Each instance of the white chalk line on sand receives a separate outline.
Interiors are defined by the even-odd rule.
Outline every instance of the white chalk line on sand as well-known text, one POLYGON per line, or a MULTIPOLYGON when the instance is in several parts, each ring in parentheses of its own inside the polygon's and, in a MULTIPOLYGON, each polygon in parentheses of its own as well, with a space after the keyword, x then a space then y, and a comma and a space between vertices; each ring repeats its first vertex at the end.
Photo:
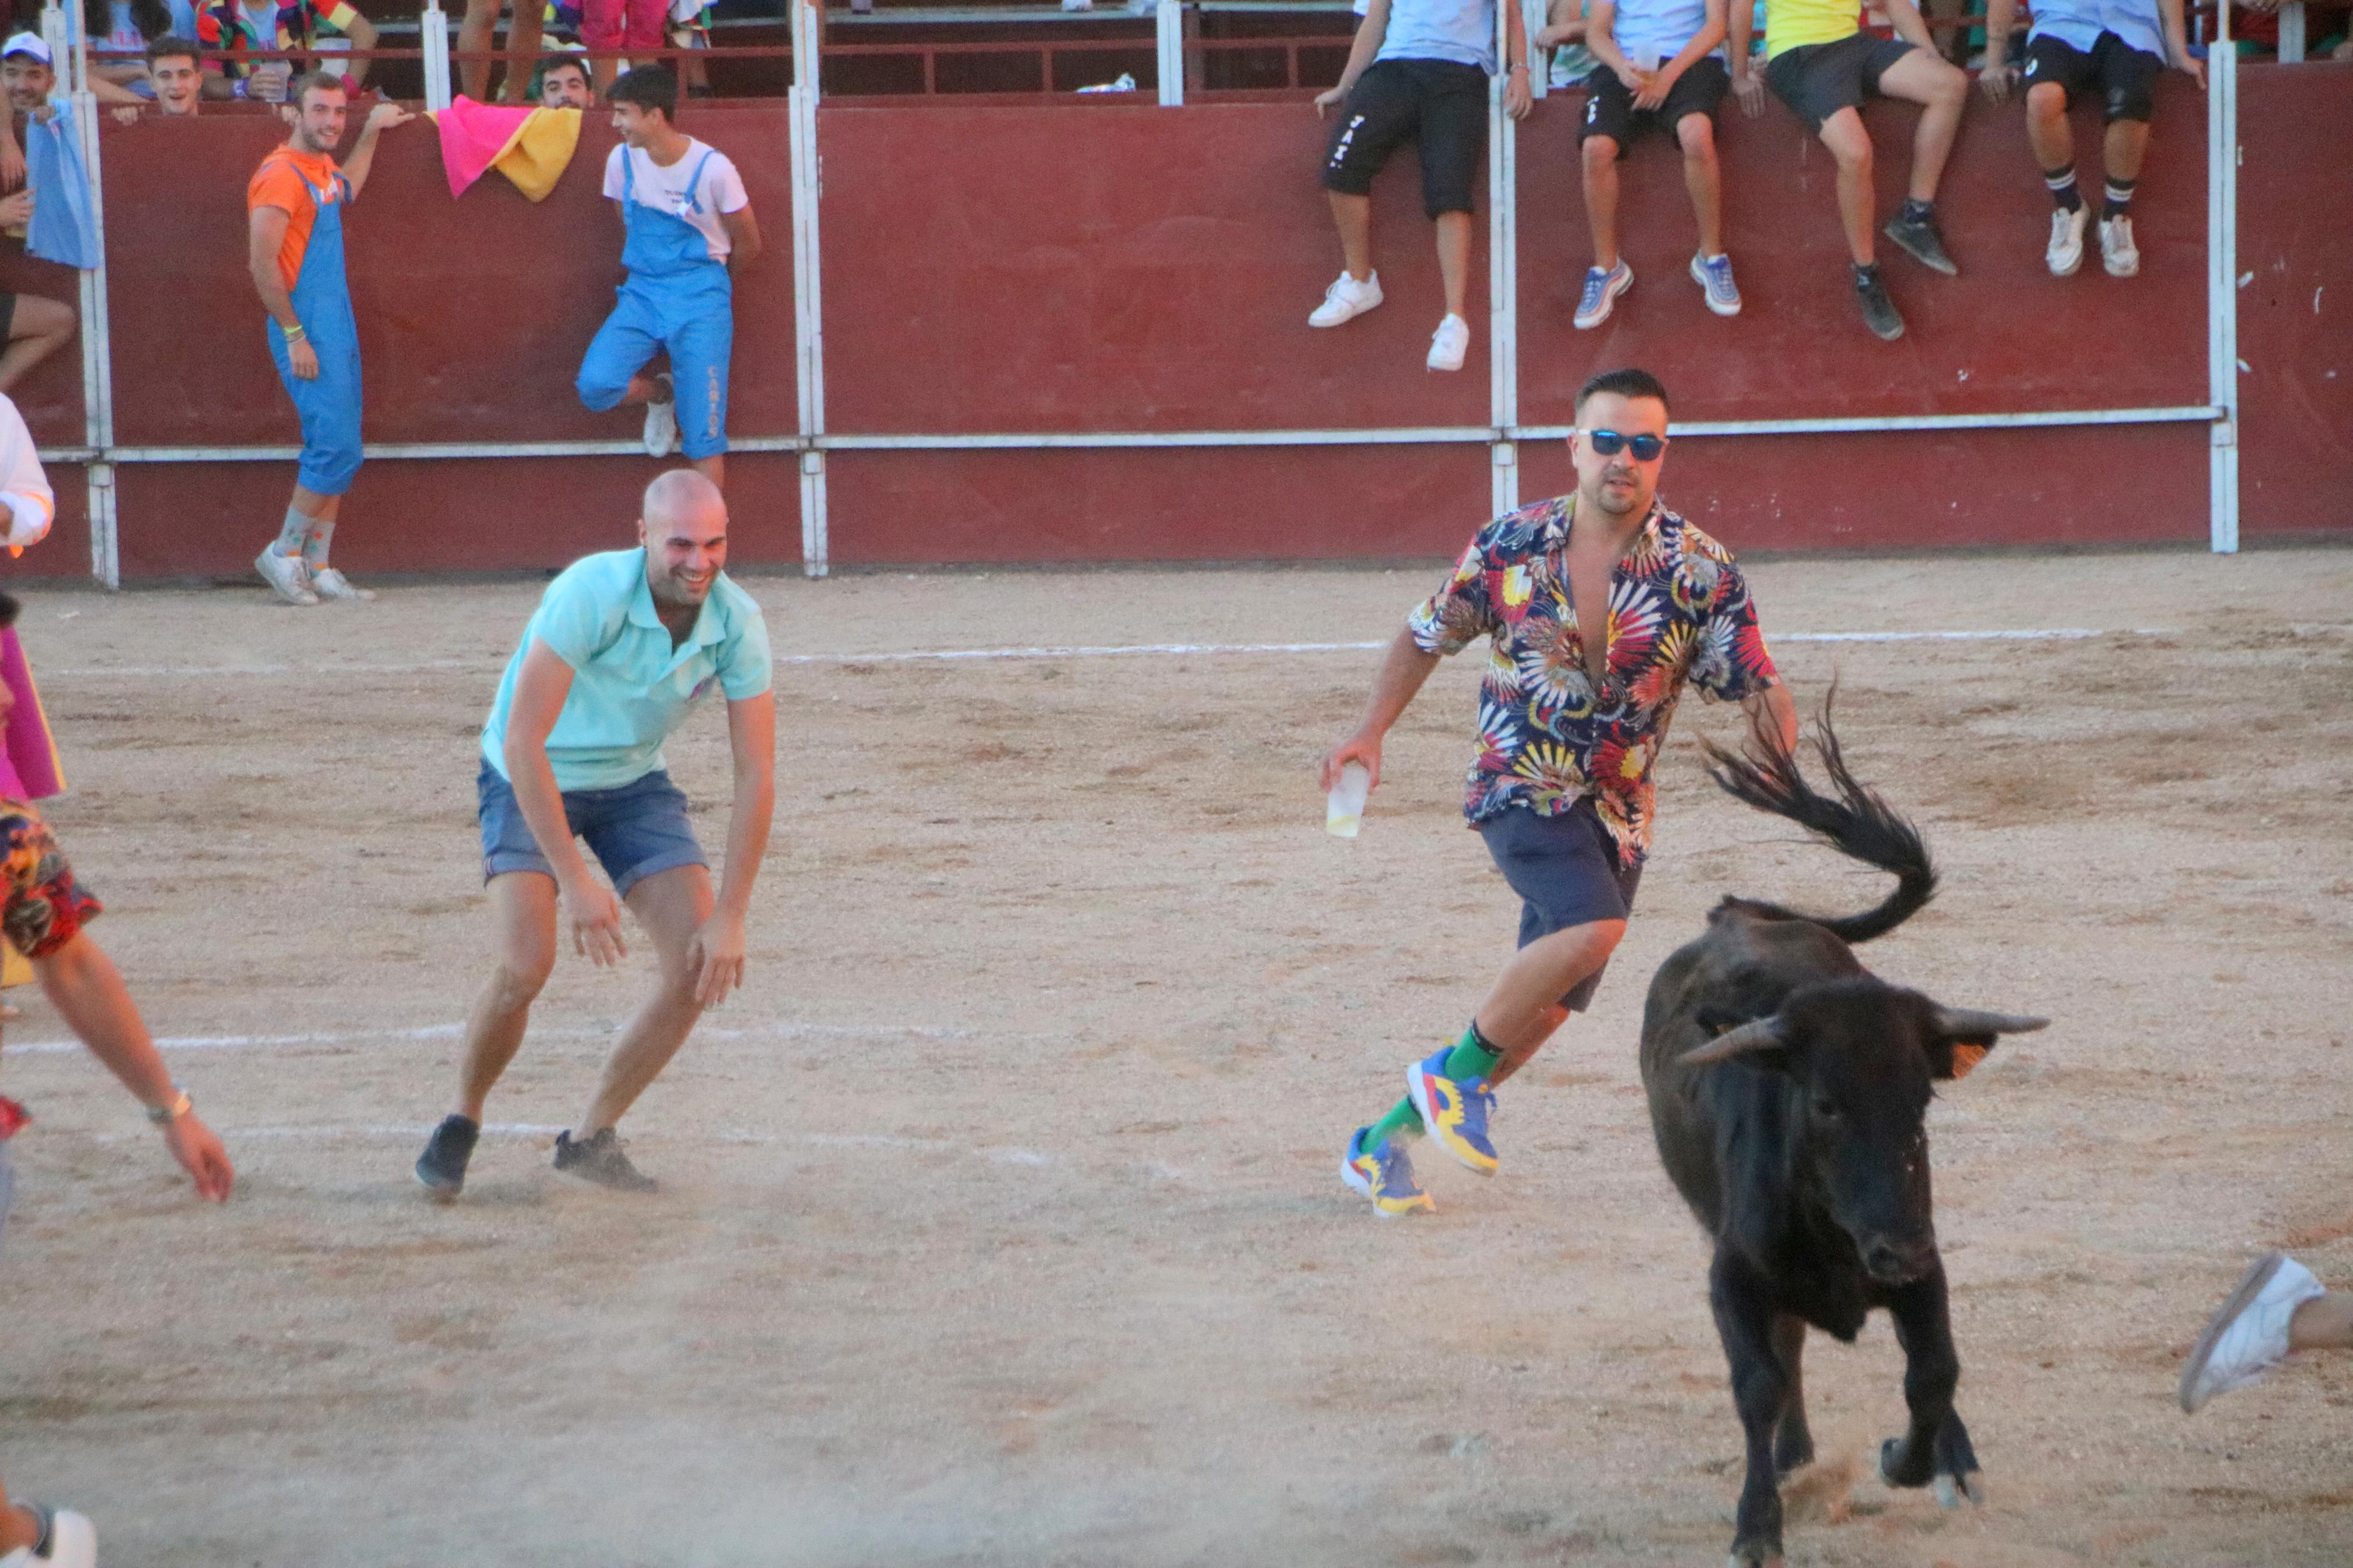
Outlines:
MULTIPOLYGON (((1125 645, 1048 645, 985 648, 801 653, 776 656, 779 667, 872 665, 930 662, 1048 661, 1151 657, 1245 656, 1371 652, 1388 647, 1385 641, 1269 643, 1165 643, 1125 645)), ((89 678, 185 679, 246 676, 301 676, 401 675, 451 671, 488 671, 502 668, 505 660, 447 660, 396 664, 266 664, 76 667, 42 670, 47 680, 89 678)), ((1927 642, 2052 641, 2179 636, 2179 630, 2157 627, 2047 627, 1791 633, 1767 635, 1770 644, 1901 644, 1927 642)), ((2296 624, 2286 628, 2292 636, 2324 636, 2353 630, 2353 626, 2296 624)))
MULTIPOLYGON (((153 1042, 161 1051, 266 1049, 455 1038, 463 1026, 454 1023, 410 1028, 266 1035, 242 1034, 159 1037, 153 1042)), ((909 1037, 935 1040, 972 1038, 969 1029, 913 1026, 866 1026, 784 1023, 745 1028, 707 1025, 697 1026, 696 1038, 738 1040, 909 1037)), ((532 1037, 543 1039, 614 1039, 619 1028, 547 1025, 532 1028, 532 1037)), ((83 1048, 77 1040, 36 1040, 0 1046, 0 1055, 41 1055, 74 1052, 83 1048)))

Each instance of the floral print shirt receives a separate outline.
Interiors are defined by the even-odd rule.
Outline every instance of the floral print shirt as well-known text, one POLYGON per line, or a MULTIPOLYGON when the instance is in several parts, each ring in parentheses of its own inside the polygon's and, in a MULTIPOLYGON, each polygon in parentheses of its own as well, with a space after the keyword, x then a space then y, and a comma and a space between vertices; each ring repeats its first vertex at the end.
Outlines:
POLYGON ((1493 646, 1482 689, 1476 753, 1468 775, 1465 814, 1474 825, 1516 805, 1556 816, 1590 797, 1626 868, 1640 867, 1650 846, 1653 810, 1652 768, 1686 680, 1715 700, 1743 700, 1778 683, 1745 580, 1724 546, 1657 503, 1612 573, 1608 600, 1607 678, 1598 693, 1591 683, 1565 563, 1575 497, 1559 497, 1523 508, 1491 523, 1476 535, 1446 584, 1412 612, 1408 625, 1424 652, 1451 655, 1485 635, 1493 646))

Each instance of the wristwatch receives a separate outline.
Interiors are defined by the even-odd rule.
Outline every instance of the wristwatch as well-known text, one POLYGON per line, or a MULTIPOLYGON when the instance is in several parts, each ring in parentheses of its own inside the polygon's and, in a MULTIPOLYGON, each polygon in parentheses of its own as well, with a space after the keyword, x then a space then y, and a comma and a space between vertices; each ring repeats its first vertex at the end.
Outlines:
POLYGON ((174 1099, 166 1105, 147 1107, 146 1113, 148 1119, 159 1126, 167 1126, 191 1112, 193 1106, 192 1098, 185 1089, 175 1083, 172 1086, 174 1092, 174 1099))

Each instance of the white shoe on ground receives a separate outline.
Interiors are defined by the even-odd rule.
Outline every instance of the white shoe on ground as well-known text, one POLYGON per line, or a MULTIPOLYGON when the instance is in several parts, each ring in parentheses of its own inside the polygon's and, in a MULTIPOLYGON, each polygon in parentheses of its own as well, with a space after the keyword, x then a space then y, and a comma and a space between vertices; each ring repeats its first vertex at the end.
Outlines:
POLYGON ((355 587, 339 569, 323 565, 310 574, 310 584, 319 600, 351 603, 372 602, 376 596, 373 591, 355 587))
POLYGON ((2105 268, 2109 276, 2121 278, 2137 276, 2141 259, 2134 237, 2131 217, 2127 216, 2102 219, 2098 231, 2105 268))
POLYGON ((1377 272, 1370 272, 1361 284, 1345 270, 1327 289, 1323 302, 1308 317, 1310 327, 1324 328, 1337 326, 1380 305, 1383 298, 1377 272))
POLYGON ((659 399, 647 403, 642 436, 644 447, 649 456, 658 458, 669 456, 677 447, 679 432, 675 411, 674 384, 670 373, 664 373, 654 378, 661 388, 659 399))
POLYGON ((2051 234, 2046 251, 2046 263, 2052 275, 2058 277, 2071 276, 2079 268, 2084 256, 2085 233, 2090 216, 2089 205, 2080 205, 2072 212, 2058 208, 2053 212, 2051 234))
POLYGON ((1432 371, 1455 372, 1462 368, 1470 341, 1469 324, 1457 315, 1448 314, 1434 333, 1426 362, 1428 368, 1432 371))
POLYGON ((263 551, 254 563, 258 573, 280 601, 293 605, 312 606, 320 603, 319 595, 311 589, 307 567, 301 557, 287 555, 278 552, 273 544, 263 551))
POLYGON ((2211 1319, 2184 1365, 2179 1387, 2179 1403, 2185 1413, 2194 1413, 2214 1396, 2254 1382, 2289 1352, 2289 1324, 2298 1305, 2327 1293, 2307 1268, 2275 1250, 2256 1261, 2211 1319))
POLYGON ((69 1510, 47 1510, 34 1503, 26 1506, 43 1520, 46 1551, 37 1553, 33 1548, 22 1548, 0 1557, 0 1568, 95 1568, 95 1529, 85 1516, 69 1510))

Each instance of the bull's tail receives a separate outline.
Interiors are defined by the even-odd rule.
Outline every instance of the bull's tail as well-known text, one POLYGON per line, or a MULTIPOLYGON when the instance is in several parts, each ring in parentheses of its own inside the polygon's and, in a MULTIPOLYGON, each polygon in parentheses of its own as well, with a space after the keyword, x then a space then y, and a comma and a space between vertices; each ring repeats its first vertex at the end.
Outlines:
POLYGON ((1887 933, 1925 906, 1934 895, 1938 877, 1918 830, 1852 774, 1845 763, 1827 703, 1810 741, 1835 795, 1818 794, 1803 778, 1795 757, 1760 726, 1754 745, 1738 756, 1707 742, 1711 779, 1730 795, 1759 809, 1794 821, 1845 855, 1897 877, 1897 886, 1884 901, 1871 910, 1838 918, 1807 914, 1759 900, 1726 899, 1727 904, 1767 918, 1811 920, 1848 942, 1861 942, 1887 933))

